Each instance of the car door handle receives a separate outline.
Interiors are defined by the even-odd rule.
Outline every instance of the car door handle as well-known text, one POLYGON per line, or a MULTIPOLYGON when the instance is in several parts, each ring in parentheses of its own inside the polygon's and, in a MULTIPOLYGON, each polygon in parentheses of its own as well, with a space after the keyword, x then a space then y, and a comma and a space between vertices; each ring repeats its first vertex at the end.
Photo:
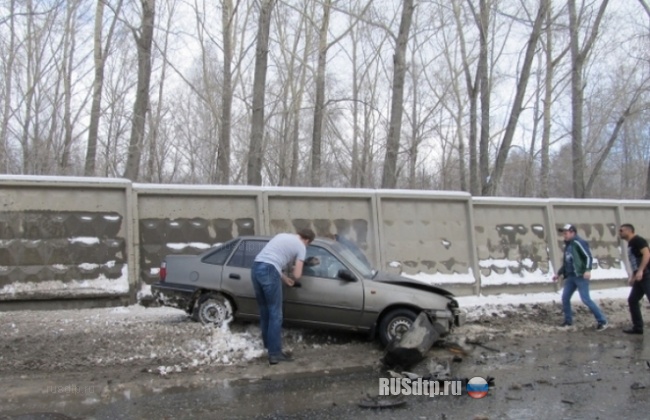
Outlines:
POLYGON ((233 279, 240 280, 241 278, 239 274, 235 274, 231 273, 230 275, 229 273, 229 278, 233 279))

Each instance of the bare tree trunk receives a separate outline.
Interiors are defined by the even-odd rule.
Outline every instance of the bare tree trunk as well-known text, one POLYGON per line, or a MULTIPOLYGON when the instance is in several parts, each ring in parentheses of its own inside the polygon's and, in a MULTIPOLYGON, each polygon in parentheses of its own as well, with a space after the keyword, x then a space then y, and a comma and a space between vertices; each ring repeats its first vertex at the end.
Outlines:
MULTIPOLYGON (((415 189, 416 185, 416 169, 417 163, 419 142, 418 135, 417 115, 419 110, 418 105, 418 80, 415 69, 413 69, 412 76, 413 77, 412 84, 411 122, 411 134, 408 161, 408 168, 409 172, 408 179, 408 185, 409 189, 415 189)), ((415 57, 411 57, 412 59, 411 65, 415 67, 415 57)))
MULTIPOLYGON (((307 74, 308 66, 304 64, 308 62, 313 43, 313 31, 306 30, 301 61, 302 65, 299 66, 298 85, 292 84, 292 122, 293 126, 291 132, 291 150, 290 173, 289 179, 290 185, 298 185, 298 178, 300 166, 300 127, 303 98, 307 81, 307 74)), ((305 4, 304 12, 306 17, 309 11, 313 11, 312 7, 305 4)), ((299 44, 296 40, 294 51, 298 51, 299 44)))
POLYGON ((396 43, 395 53, 393 58, 394 68, 392 91, 390 123, 385 155, 382 182, 382 188, 392 189, 396 187, 397 183, 397 161, 399 149, 403 108, 404 87, 406 70, 405 57, 410 27, 415 6, 413 0, 404 0, 399 31, 396 43))
POLYGON ((546 25, 545 32, 546 36, 545 45, 545 71, 544 88, 543 113, 541 153, 540 186, 540 196, 544 198, 549 197, 549 176, 550 160, 549 156, 551 125, 551 115, 554 69, 552 52, 553 48, 552 15, 552 10, 551 0, 549 0, 549 5, 546 12, 546 25))
POLYGON ((10 0, 8 10, 11 17, 9 20, 9 34, 8 47, 6 59, 6 66, 4 76, 4 99, 2 121, 0 128, 0 164, 3 169, 3 173, 10 173, 9 152, 7 147, 8 143, 8 134, 9 121, 11 117, 11 102, 13 90, 13 79, 14 63, 16 56, 16 33, 14 16, 16 7, 16 0, 10 0))
POLYGON ((114 31, 122 5, 122 0, 119 0, 115 7, 116 11, 106 38, 106 45, 102 48, 102 40, 103 18, 105 4, 105 0, 97 0, 94 31, 94 75, 92 99, 87 148, 84 172, 85 176, 95 176, 99 123, 101 116, 101 108, 104 77, 105 61, 111 47, 114 31))
MULTIPOLYGON (((27 73, 26 80, 28 88, 24 100, 24 119, 23 119, 21 140, 22 148, 22 174, 27 174, 31 173, 31 167, 36 166, 38 160, 38 156, 31 156, 30 136, 29 135, 32 121, 32 108, 35 90, 34 85, 36 77, 34 67, 36 64, 34 58, 35 45, 36 41, 33 36, 29 36, 26 41, 27 56, 26 73, 27 73)), ((27 23, 27 33, 34 34, 33 16, 34 12, 32 0, 27 0, 27 8, 28 12, 27 23)), ((33 148, 38 154, 38 148, 35 143, 33 148)))
POLYGON ((102 94, 104 73, 104 58, 102 48, 102 35, 104 4, 104 0, 97 0, 95 16, 94 35, 94 75, 92 100, 87 148, 84 171, 84 176, 94 176, 95 170, 97 147, 102 94))
POLYGON ((618 137, 620 130, 626 119, 631 113, 632 106, 637 100, 636 94, 631 103, 624 111, 617 121, 615 127, 608 140, 604 150, 598 159, 588 180, 585 189, 585 196, 590 196, 594 183, 598 176, 603 165, 615 143, 618 137))
POLYGON ((583 71, 587 57, 595 41, 601 21, 609 0, 603 0, 597 14, 588 37, 585 41, 584 46, 580 47, 579 42, 580 35, 578 17, 576 11, 576 0, 568 0, 570 43, 571 59, 572 63, 571 82, 572 110, 572 127, 571 131, 572 141, 572 170, 573 178, 572 182, 574 198, 586 198, 584 174, 585 168, 583 146, 583 118, 584 96, 583 71))
POLYGON ((648 167, 646 181, 646 189, 644 197, 646 200, 650 200, 650 163, 649 161, 648 167))
POLYGON ((254 77, 251 134, 249 149, 247 168, 247 185, 262 185, 262 160, 264 132, 264 120, 265 90, 268 56, 268 51, 270 27, 271 15, 276 0, 262 0, 259 15, 254 77))
POLYGON ((222 24, 224 61, 223 66, 222 107, 222 114, 221 129, 217 153, 217 176, 219 184, 229 184, 230 178, 230 153, 232 122, 232 113, 233 91, 232 74, 233 52, 232 41, 233 33, 232 26, 234 11, 233 0, 223 0, 222 5, 222 24))
POLYGON ((488 57, 489 50, 488 41, 488 36, 490 12, 490 6, 487 0, 479 0, 479 18, 477 22, 480 32, 478 73, 480 85, 481 119, 479 149, 479 166, 481 187, 481 194, 484 195, 488 194, 489 174, 489 153, 490 131, 490 102, 491 90, 489 74, 488 57))
MULTIPOLYGON (((162 62, 159 67, 160 77, 155 111, 150 109, 149 116, 148 149, 146 177, 147 182, 162 181, 161 167, 162 167, 160 152, 164 152, 164 144, 160 146, 161 138, 161 128, 165 106, 164 95, 169 63, 167 59, 169 44, 170 32, 165 30, 162 42, 162 47, 159 47, 162 58, 162 62)), ((166 27, 170 28, 175 17, 175 2, 169 1, 167 3, 168 10, 167 13, 166 27)))
MULTIPOLYGON (((480 194, 480 185, 478 168, 477 149, 478 96, 478 70, 473 78, 469 68, 470 62, 466 47, 466 43, 463 32, 464 30, 460 18, 460 13, 459 2, 455 1, 453 3, 454 16, 456 23, 457 33, 459 37, 459 41, 466 87, 469 97, 469 137, 468 141, 469 153, 469 190, 470 194, 475 196, 480 194)), ((458 141, 462 143, 462 136, 458 141)), ((457 128, 460 130, 460 123, 457 128)), ((461 147, 459 144, 459 152, 461 147)))
POLYGON ((546 0, 540 0, 540 5, 534 21, 532 31, 528 41, 519 81, 518 81, 514 99, 505 131, 503 139, 500 146, 492 175, 484 186, 484 191, 489 195, 496 195, 499 183, 501 179, 509 151, 513 140, 519 117, 522 111, 522 106, 535 54, 535 50, 541 33, 542 24, 544 20, 548 4, 546 0))
MULTIPOLYGON (((644 198, 647 200, 650 200, 650 163, 649 161, 648 166, 646 181, 646 186, 644 198)), ((645 11, 648 16, 649 18, 650 16, 650 6, 643 0, 639 0, 645 11)))
POLYGON ((314 115, 311 155, 311 185, 317 187, 321 185, 321 165, 322 143, 322 129, 324 116, 325 90, 325 72, 328 47, 329 49, 327 35, 328 35, 331 6, 331 0, 325 0, 323 3, 323 14, 319 34, 319 40, 318 59, 316 75, 316 93, 314 115))
POLYGON ((151 57, 155 12, 155 0, 141 0, 142 12, 142 19, 141 23, 140 34, 133 27, 132 29, 137 48, 138 56, 138 76, 136 96, 134 108, 127 160, 123 177, 134 181, 138 179, 143 143, 146 117, 149 106, 149 93, 152 67, 151 62, 151 57))
POLYGON ((351 163, 351 187, 355 188, 359 186, 360 176, 360 167, 358 155, 359 151, 360 132, 359 125, 359 106, 360 92, 359 83, 358 44, 358 40, 356 36, 356 32, 351 32, 351 46, 352 52, 351 56, 352 66, 352 110, 353 126, 351 163))
POLYGON ((72 95, 72 74, 74 62, 74 56, 76 44, 76 34, 75 23, 78 4, 76 1, 68 1, 66 9, 65 31, 64 36, 62 72, 63 86, 63 99, 64 103, 63 126, 64 131, 63 148, 60 163, 60 170, 63 175, 69 174, 70 149, 72 144, 72 113, 71 109, 72 95))

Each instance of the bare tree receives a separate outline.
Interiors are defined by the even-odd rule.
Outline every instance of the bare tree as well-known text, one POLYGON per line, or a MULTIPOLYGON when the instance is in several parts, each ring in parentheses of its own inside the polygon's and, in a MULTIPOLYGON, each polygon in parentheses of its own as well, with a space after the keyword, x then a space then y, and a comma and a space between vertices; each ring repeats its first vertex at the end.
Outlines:
MULTIPOLYGON (((479 57, 477 73, 480 89, 481 117, 479 148, 479 170, 482 196, 486 194, 486 188, 489 181, 489 152, 490 130, 490 102, 491 90, 489 72, 489 46, 488 33, 490 22, 490 7, 489 0, 479 0, 479 11, 478 15, 474 12, 475 20, 480 32, 479 43, 479 57)), ((472 0, 468 0, 470 6, 472 0)))
POLYGON ((16 11, 16 0, 10 0, 8 5, 9 19, 9 36, 7 48, 5 51, 6 64, 4 68, 4 100, 2 112, 2 119, 0 127, 0 164, 6 174, 10 172, 10 151, 8 145, 8 132, 12 111, 13 84, 14 76, 14 64, 16 57, 16 51, 17 39, 14 15, 16 11))
MULTIPOLYGON (((453 8, 459 40, 463 71, 469 103, 469 136, 468 140, 469 156, 469 190, 472 195, 480 195, 480 181, 479 177, 477 148, 478 140, 477 126, 478 122, 478 99, 480 90, 479 73, 478 69, 473 77, 470 67, 471 62, 467 50, 466 40, 464 33, 465 29, 461 19, 461 10, 459 1, 453 1, 453 8)), ((481 61, 488 57, 481 55, 479 59, 479 63, 477 68, 486 65, 481 61)))
POLYGON ((251 129, 247 169, 247 185, 262 185, 262 179, 261 172, 262 170, 262 163, 264 128, 264 122, 265 90, 268 58, 269 38, 271 16, 276 0, 261 0, 259 15, 254 78, 251 129))
POLYGON ((319 38, 318 59, 316 75, 316 93, 312 142, 311 153, 311 186, 320 186, 321 178, 322 129, 324 108, 325 104, 325 74, 327 58, 329 21, 330 17, 332 0, 324 0, 323 5, 323 11, 319 33, 319 38))
MULTIPOLYGON (((648 162, 646 185, 645 194, 644 198, 647 200, 650 200, 650 158, 648 162)), ((647 4, 645 0, 639 0, 639 2, 642 6, 647 14, 648 18, 650 18, 650 5, 647 4)))
POLYGON ((102 94, 104 82, 104 75, 106 58, 111 48, 112 44, 113 36, 121 9, 123 0, 118 0, 115 6, 115 10, 104 45, 102 32, 104 25, 103 19, 106 0, 97 0, 94 25, 93 49, 94 55, 94 74, 92 100, 88 133, 88 139, 84 173, 85 176, 95 176, 96 161, 99 126, 101 115, 102 94))
POLYGON ((403 110, 404 87, 406 71, 405 57, 412 18, 415 6, 413 0, 404 0, 402 8, 402 15, 393 58, 393 74, 391 107, 391 111, 382 178, 382 188, 395 188, 397 183, 397 161, 399 150, 403 110))
POLYGON ((600 6, 588 36, 580 47, 580 24, 576 8, 576 0, 568 0, 570 45, 572 67, 571 74, 572 125, 571 133, 572 141, 572 182, 574 198, 585 198, 585 184, 584 175, 585 169, 583 143, 583 117, 584 91, 583 72, 585 63, 597 37, 601 21, 610 0, 603 0, 600 6))
POLYGON ((138 57, 138 78, 136 90, 136 97, 133 112, 131 132, 128 151, 128 155, 123 177, 132 180, 137 180, 139 174, 140 162, 142 154, 146 116, 149 109, 151 73, 152 72, 151 61, 155 13, 155 0, 141 0, 141 23, 140 28, 131 28, 137 49, 138 57))
POLYGON ((223 70, 222 93, 221 130, 219 136, 219 143, 217 153, 217 179, 220 184, 228 184, 230 180, 230 153, 232 122, 233 84, 232 70, 233 60, 233 23, 236 7, 232 0, 223 0, 222 5, 222 23, 223 45, 223 70))
POLYGON ((546 16, 546 12, 548 5, 548 0, 540 0, 539 8, 535 17, 529 38, 515 95, 503 138, 497 156, 495 165, 492 174, 489 178, 484 186, 484 192, 488 195, 495 195, 502 176, 508 153, 511 147, 514 135, 521 112, 525 94, 539 38, 541 34, 542 24, 546 16))

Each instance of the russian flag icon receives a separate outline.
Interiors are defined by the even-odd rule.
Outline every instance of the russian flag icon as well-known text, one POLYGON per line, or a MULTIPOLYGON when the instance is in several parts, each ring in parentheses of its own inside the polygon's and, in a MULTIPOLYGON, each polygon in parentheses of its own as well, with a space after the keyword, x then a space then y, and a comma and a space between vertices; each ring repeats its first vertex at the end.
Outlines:
POLYGON ((487 395, 489 387, 487 382, 485 378, 479 377, 472 377, 468 382, 466 387, 468 395, 473 398, 478 399, 484 398, 487 395))

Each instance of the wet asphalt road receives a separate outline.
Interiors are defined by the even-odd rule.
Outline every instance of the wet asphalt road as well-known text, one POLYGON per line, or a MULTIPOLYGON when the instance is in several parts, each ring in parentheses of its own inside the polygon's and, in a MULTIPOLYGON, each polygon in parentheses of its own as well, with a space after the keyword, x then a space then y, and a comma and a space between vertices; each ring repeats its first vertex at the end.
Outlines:
MULTIPOLYGON (((133 398, 126 394, 113 399, 112 403, 100 406, 91 402, 79 403, 57 401, 56 412, 74 418, 119 419, 246 419, 250 418, 271 419, 381 419, 404 418, 427 419, 602 419, 611 418, 650 419, 650 336, 626 336, 618 330, 611 329, 603 332, 588 330, 565 332, 559 331, 543 337, 498 338, 489 342, 489 348, 477 346, 459 362, 450 363, 454 377, 493 376, 496 384, 484 399, 473 399, 468 396, 404 396, 405 405, 398 408, 370 409, 359 407, 358 403, 367 396, 378 394, 378 378, 388 375, 376 369, 365 368, 336 373, 325 373, 225 382, 197 389, 179 387, 150 393, 133 398)), ((452 359, 448 350, 434 350, 431 357, 442 362, 452 359)), ((428 362, 415 367, 413 371, 422 374, 428 369, 428 362)), ((0 418, 65 418, 26 416, 9 416, 0 418)))

